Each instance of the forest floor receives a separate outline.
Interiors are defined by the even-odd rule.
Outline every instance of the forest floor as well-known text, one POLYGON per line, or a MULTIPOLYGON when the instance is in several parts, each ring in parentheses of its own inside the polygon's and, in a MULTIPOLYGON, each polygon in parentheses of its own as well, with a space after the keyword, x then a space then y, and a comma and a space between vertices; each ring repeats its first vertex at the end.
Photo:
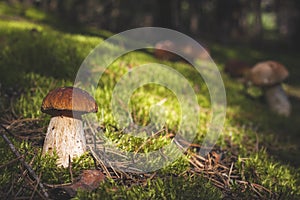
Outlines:
MULTIPOLYGON (((193 143, 180 157, 170 164, 153 172, 142 173, 137 171, 126 172, 124 163, 117 167, 105 165, 99 156, 93 151, 73 161, 72 166, 66 169, 55 166, 56 156, 41 157, 41 151, 50 117, 40 111, 40 107, 43 99, 51 89, 64 86, 72 86, 81 63, 96 46, 112 34, 104 30, 68 26, 64 24, 60 24, 56 18, 33 8, 10 7, 0 2, 0 114, 1 131, 0 146, 0 198, 46 199, 47 194, 54 199, 64 199, 72 197, 76 199, 240 199, 300 199, 300 159, 299 155, 300 145, 300 101, 299 97, 300 79, 299 59, 300 53, 274 49, 257 49, 236 45, 220 45, 214 42, 207 42, 210 52, 220 71, 225 85, 227 102, 226 118, 223 129, 213 149, 205 156, 198 155, 199 149, 208 130, 212 114, 209 92, 205 83, 197 71, 191 65, 181 61, 163 61, 154 57, 152 51, 135 51, 120 57, 108 67, 95 88, 91 88, 100 110, 95 116, 99 123, 89 124, 86 117, 85 132, 97 130, 103 140, 109 140, 112 145, 129 152, 146 154, 173 142, 179 149, 186 141, 174 137, 179 121, 181 111, 176 97, 169 89, 152 84, 148 84, 137 89, 131 98, 133 120, 140 125, 146 126, 150 122, 151 105, 163 102, 166 120, 166 124, 155 132, 148 138, 144 139, 134 137, 116 123, 110 106, 113 88, 122 76, 137 66, 147 63, 159 63, 172 67, 185 77, 194 89, 200 109, 199 124, 193 143), (258 96, 262 93, 256 88, 250 88, 251 98, 245 94, 243 85, 223 72, 225 62, 232 58, 244 60, 252 64, 264 60, 274 60, 284 63, 290 71, 290 76, 285 85, 291 92, 292 115, 288 118, 277 115, 269 111, 268 106, 258 96), (100 183, 99 187, 87 191, 83 189, 74 193, 67 189, 78 179, 82 170, 98 169, 106 176, 105 180, 100 183), (20 155, 15 155, 9 147, 14 147, 20 155), (29 166, 37 177, 33 176, 28 167, 29 166)), ((110 50, 116 48, 112 45, 106 47, 110 50)), ((114 157, 118 154, 112 150, 114 157)), ((161 160, 153 160, 154 164, 161 160)))

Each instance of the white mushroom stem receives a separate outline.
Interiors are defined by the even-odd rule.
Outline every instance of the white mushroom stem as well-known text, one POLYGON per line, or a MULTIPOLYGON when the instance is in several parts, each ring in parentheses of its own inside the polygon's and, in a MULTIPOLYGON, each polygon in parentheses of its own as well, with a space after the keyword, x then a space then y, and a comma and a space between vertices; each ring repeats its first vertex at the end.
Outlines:
POLYGON ((277 85, 266 88, 265 89, 265 97, 267 102, 269 106, 272 111, 284 116, 288 117, 290 115, 291 111, 291 105, 288 98, 281 85, 279 84, 277 84, 277 85))
POLYGON ((55 150, 59 158, 58 159, 57 164, 58 166, 62 165, 64 167, 69 167, 69 155, 71 159, 75 157, 81 156, 86 150, 86 143, 83 129, 82 120, 74 118, 62 116, 55 116, 51 118, 44 143, 43 150, 43 155, 49 153, 51 156, 55 150))

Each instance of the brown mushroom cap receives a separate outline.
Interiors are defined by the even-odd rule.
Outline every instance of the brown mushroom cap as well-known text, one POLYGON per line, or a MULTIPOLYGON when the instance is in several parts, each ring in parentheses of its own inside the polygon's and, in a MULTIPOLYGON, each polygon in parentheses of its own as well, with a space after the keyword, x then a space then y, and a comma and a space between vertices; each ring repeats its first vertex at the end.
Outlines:
POLYGON ((96 103, 94 99, 90 94, 85 91, 78 88, 72 87, 61 87, 63 88, 58 88, 53 90, 49 92, 42 102, 41 111, 45 113, 49 114, 53 116, 60 115, 73 116, 73 113, 76 113, 76 115, 80 115, 91 112, 97 112, 98 108, 96 103))
POLYGON ((262 62, 258 63, 252 68, 247 76, 247 79, 257 86, 269 86, 274 85, 280 83, 284 80, 289 76, 289 73, 287 69, 281 64, 277 62, 273 61, 264 61, 266 62, 262 62))

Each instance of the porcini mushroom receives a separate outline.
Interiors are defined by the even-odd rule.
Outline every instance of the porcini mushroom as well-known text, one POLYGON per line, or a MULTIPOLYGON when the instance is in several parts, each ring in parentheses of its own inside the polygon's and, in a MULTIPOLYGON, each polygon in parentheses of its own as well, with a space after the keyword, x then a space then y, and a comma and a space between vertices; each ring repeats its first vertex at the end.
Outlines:
POLYGON ((86 151, 86 143, 84 135, 82 120, 82 115, 88 113, 93 112, 97 112, 98 108, 96 103, 93 97, 88 94, 87 92, 75 87, 61 87, 53 90, 49 92, 42 102, 41 111, 48 114, 52 116, 48 127, 46 137, 44 142, 43 151, 43 155, 47 153, 52 154, 56 151, 58 158, 57 165, 61 165, 64 167, 68 167, 69 163, 69 156, 72 160, 72 158, 80 156, 86 151))
POLYGON ((282 88, 281 84, 289 75, 288 70, 281 64, 277 62, 273 61, 267 61, 261 62, 256 64, 249 72, 246 76, 247 82, 254 85, 262 88, 264 92, 264 95, 269 106, 271 110, 281 115, 285 116, 289 116, 291 111, 291 106, 287 96, 282 88))

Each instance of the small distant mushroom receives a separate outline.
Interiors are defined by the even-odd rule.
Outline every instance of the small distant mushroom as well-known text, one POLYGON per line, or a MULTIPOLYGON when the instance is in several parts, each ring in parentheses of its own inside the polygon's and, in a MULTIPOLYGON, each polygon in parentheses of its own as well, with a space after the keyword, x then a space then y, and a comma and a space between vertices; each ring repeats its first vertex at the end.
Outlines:
POLYGON ((172 41, 168 40, 164 40, 166 41, 161 41, 155 44, 154 54, 156 58, 163 60, 175 60, 178 56, 170 51, 174 50, 175 49, 175 45, 172 41), (165 49, 167 50, 162 50, 165 49))
POLYGON ((55 150, 58 156, 58 160, 57 165, 61 165, 64 167, 68 167, 69 163, 69 156, 72 160, 72 158, 80 156, 86 151, 86 142, 85 140, 82 122, 82 115, 88 113, 93 112, 97 112, 98 108, 96 103, 93 97, 88 94, 87 92, 75 87, 61 87, 53 90, 49 92, 42 102, 41 111, 48 114, 52 116, 48 127, 46 137, 44 142, 43 151, 43 156, 47 153, 52 154, 55 150))
POLYGON ((266 100, 271 110, 281 115, 285 116, 289 116, 291 111, 291 106, 287 96, 282 87, 281 84, 289 75, 288 70, 281 64, 277 62, 273 61, 267 61, 261 62, 256 64, 249 72, 246 76, 246 80, 248 84, 252 84, 259 87, 263 89, 266 100))
POLYGON ((203 49, 199 49, 195 44, 184 43, 186 44, 180 44, 178 47, 181 53, 188 58, 194 60, 194 61, 198 59, 201 60, 205 60, 210 58, 210 56, 209 49, 207 47, 203 47, 203 49))
POLYGON ((175 61, 183 59, 178 55, 172 52, 172 51, 176 51, 181 53, 184 57, 192 60, 196 60, 197 59, 201 60, 210 59, 208 47, 203 48, 205 49, 200 49, 192 43, 175 43, 169 40, 164 40, 166 41, 161 41, 155 44, 154 54, 158 59, 175 61), (163 49, 161 48, 165 49, 167 50, 161 50, 163 49))

